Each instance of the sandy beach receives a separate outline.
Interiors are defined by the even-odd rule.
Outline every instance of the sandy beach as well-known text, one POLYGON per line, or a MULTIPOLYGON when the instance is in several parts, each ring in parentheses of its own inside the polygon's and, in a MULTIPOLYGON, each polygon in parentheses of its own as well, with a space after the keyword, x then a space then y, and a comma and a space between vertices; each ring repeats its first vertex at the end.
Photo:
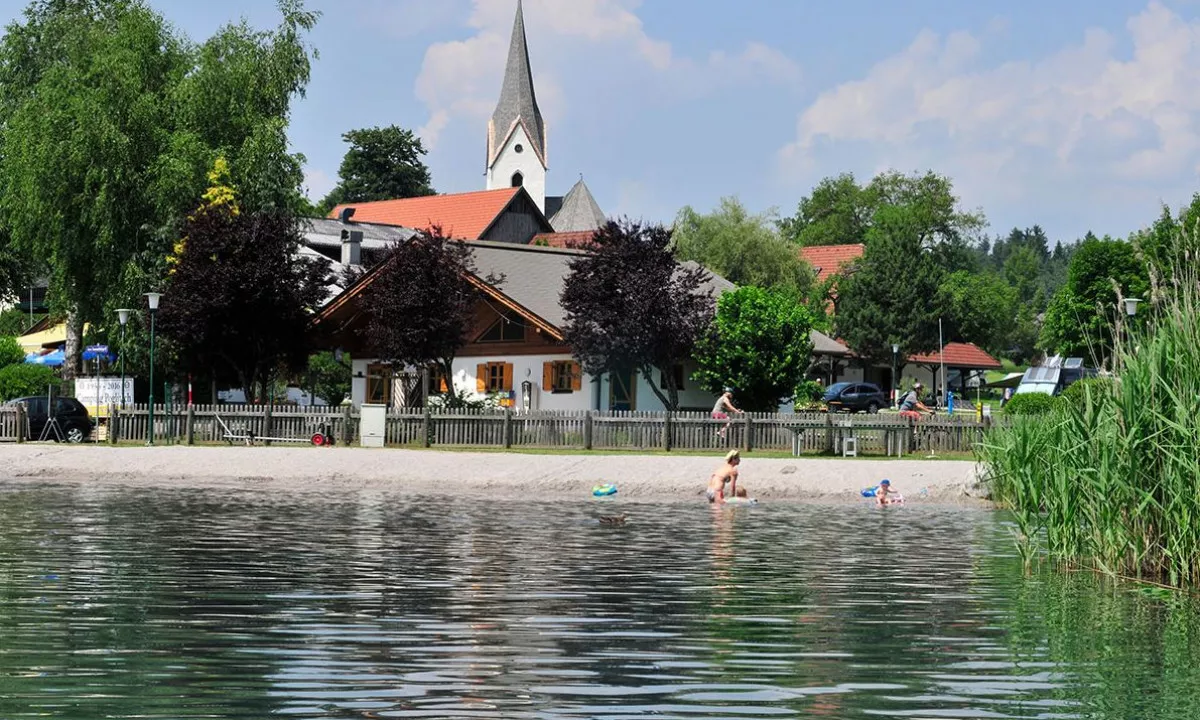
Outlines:
MULTIPOLYGON (((695 500, 703 493, 706 479, 719 462, 717 456, 551 455, 346 448, 279 447, 125 447, 24 444, 0 446, 0 483, 59 482, 150 487, 215 487, 300 492, 382 490, 423 495, 532 495, 540 499, 576 499, 587 496, 597 483, 616 483, 621 498, 695 500)), ((940 460, 783 459, 748 457, 742 463, 742 483, 760 500, 831 501, 861 501, 860 491, 886 477, 911 501, 950 504, 980 504, 985 493, 977 482, 977 468, 973 462, 940 460)))

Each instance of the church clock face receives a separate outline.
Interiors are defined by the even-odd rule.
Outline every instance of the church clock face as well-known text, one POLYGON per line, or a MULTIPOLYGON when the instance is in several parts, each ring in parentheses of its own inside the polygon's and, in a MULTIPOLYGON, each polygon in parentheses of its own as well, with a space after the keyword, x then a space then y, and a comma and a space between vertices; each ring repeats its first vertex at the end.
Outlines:
POLYGON ((519 143, 514 146, 514 151, 519 154, 523 152, 524 149, 522 144, 519 143))

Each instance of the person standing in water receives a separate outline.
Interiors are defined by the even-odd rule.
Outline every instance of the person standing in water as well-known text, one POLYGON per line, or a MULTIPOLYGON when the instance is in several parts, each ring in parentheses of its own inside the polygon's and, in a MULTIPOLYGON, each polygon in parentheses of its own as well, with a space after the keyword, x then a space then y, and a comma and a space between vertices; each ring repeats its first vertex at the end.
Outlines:
POLYGON ((724 489, 726 484, 730 485, 730 497, 736 496, 738 491, 737 483, 740 463, 740 451, 732 450, 726 455, 723 463, 714 472, 710 478, 706 492, 706 497, 710 503, 721 504, 725 502, 724 489))
POLYGON ((726 424, 716 433, 720 437, 724 439, 732 421, 728 412, 738 414, 744 413, 735 407, 732 402, 733 389, 726 387, 724 392, 717 400, 712 412, 712 418, 719 420, 727 420, 726 424))

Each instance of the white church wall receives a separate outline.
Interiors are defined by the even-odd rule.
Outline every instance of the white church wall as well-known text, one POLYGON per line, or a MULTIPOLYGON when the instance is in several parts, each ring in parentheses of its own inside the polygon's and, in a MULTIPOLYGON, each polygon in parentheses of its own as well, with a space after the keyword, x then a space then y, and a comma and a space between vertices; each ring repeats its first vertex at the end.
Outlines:
POLYGON ((522 173, 523 186, 542 212, 545 212, 546 182, 546 171, 531 144, 523 126, 518 125, 487 174, 487 190, 512 187, 512 175, 517 172, 522 173), (518 145, 522 147, 522 152, 515 152, 518 145))

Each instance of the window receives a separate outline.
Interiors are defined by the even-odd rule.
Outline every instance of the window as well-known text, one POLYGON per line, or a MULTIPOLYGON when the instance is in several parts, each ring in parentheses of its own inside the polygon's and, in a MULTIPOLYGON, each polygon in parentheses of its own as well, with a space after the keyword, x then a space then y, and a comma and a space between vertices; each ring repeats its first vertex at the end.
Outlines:
POLYGON ((523 187, 523 175, 519 172, 515 172, 511 178, 511 187, 523 187))
POLYGON ((433 365, 428 368, 428 377, 429 385, 427 391, 429 395, 441 394, 448 392, 450 385, 448 379, 440 365, 433 365))
POLYGON ((367 383, 365 399, 366 404, 390 404, 392 383, 392 371, 390 366, 382 364, 370 364, 367 368, 367 383))
POLYGON ((513 365, 509 363, 499 362, 477 364, 477 393, 494 393, 511 391, 513 380, 513 365))
MULTIPOLYGON (((677 364, 672 369, 676 390, 683 390, 685 387, 685 378, 684 369, 682 364, 677 364)), ((666 374, 660 371, 660 386, 663 390, 668 388, 667 378, 666 374)))
POLYGON ((568 393, 578 391, 582 388, 582 374, 580 364, 570 361, 555 361, 543 363, 543 389, 552 393, 568 393))
POLYGON ((525 327, 523 319, 514 313, 504 313, 486 330, 478 337, 477 342, 482 343, 523 342, 525 338, 525 327))

